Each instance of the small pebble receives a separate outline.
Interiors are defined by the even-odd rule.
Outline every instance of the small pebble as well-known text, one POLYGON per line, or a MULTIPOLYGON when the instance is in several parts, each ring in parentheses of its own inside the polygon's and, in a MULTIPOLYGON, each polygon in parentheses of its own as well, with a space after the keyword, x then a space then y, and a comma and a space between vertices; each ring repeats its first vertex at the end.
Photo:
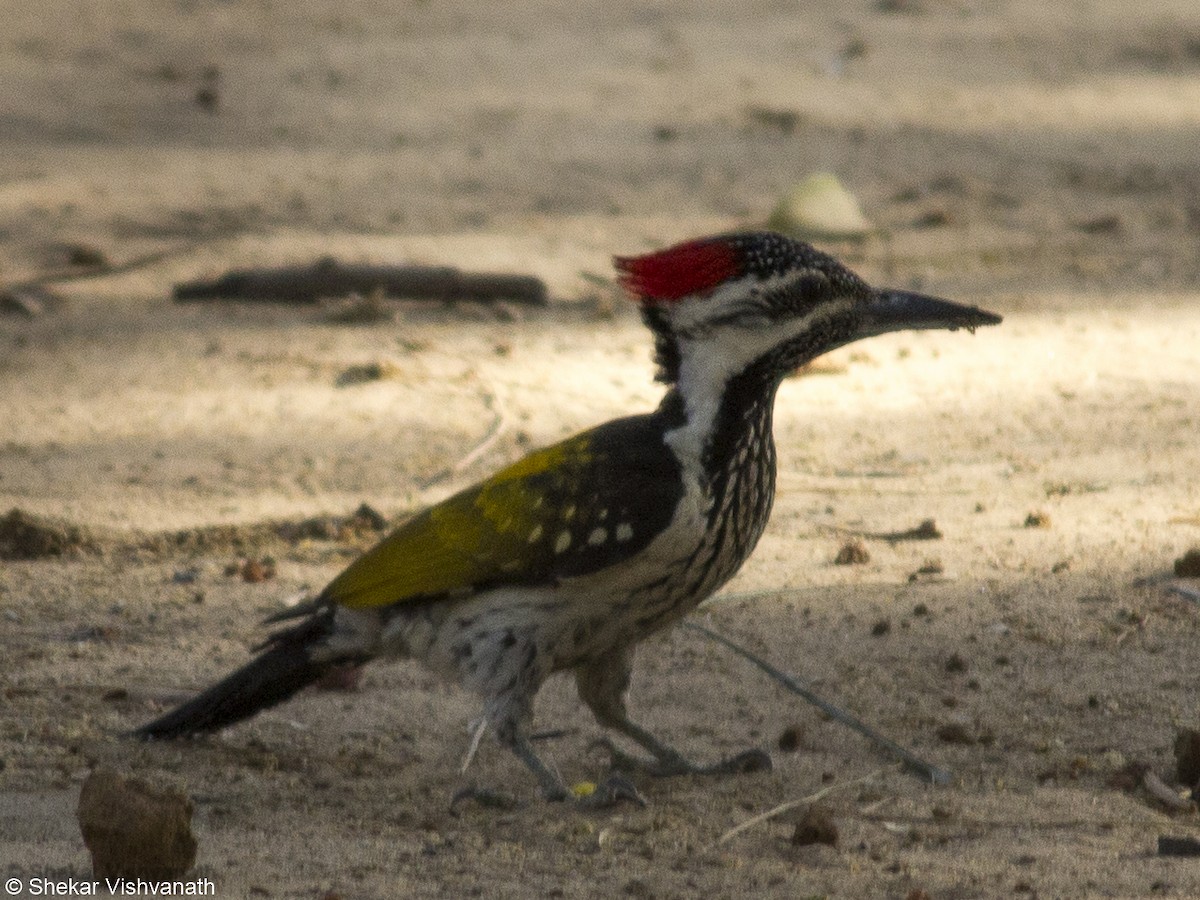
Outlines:
POLYGON ((944 567, 941 561, 936 558, 928 558, 915 572, 909 575, 909 583, 925 580, 932 580, 944 574, 944 567))
POLYGON ((945 671, 951 673, 959 673, 967 671, 969 667, 968 662, 959 654, 955 652, 948 657, 944 665, 945 671))
POLYGON ((238 573, 245 582, 252 583, 258 583, 276 577, 276 566, 274 560, 269 557, 265 557, 261 560, 247 560, 240 568, 238 573))
POLYGON ((777 741, 778 749, 782 752, 789 753, 796 752, 800 747, 804 733, 803 727, 794 725, 785 729, 780 735, 777 741))

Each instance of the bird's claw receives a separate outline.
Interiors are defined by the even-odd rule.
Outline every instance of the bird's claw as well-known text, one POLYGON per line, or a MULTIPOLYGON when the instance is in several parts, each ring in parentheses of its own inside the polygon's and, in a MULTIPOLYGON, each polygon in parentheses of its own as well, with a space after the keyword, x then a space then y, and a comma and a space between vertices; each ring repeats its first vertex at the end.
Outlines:
POLYGON ((596 785, 588 785, 586 790, 580 791, 578 786, 571 792, 576 798, 578 808, 591 810, 611 808, 624 800, 641 807, 647 806, 648 802, 631 781, 619 772, 612 772, 605 780, 596 785))
MULTIPOLYGON (((543 794, 546 800, 552 802, 572 801, 578 809, 595 810, 611 808, 622 801, 628 801, 643 807, 649 805, 632 781, 620 773, 614 771, 599 784, 583 783, 569 790, 564 788, 543 794)), ((524 805, 508 792, 468 785, 455 792, 450 801, 449 810, 452 815, 458 816, 463 803, 472 802, 487 809, 510 811, 524 805)))
POLYGON ((640 772, 656 777, 670 777, 684 775, 711 775, 742 774, 772 770, 773 763, 768 753, 758 748, 752 748, 728 758, 709 765, 699 765, 692 763, 676 752, 658 758, 648 759, 626 753, 605 736, 592 742, 591 749, 604 749, 609 755, 611 768, 640 772))
POLYGON ((662 765, 659 761, 640 757, 628 753, 621 749, 606 737, 598 737, 588 747, 592 750, 601 749, 609 756, 609 766, 611 770, 626 770, 661 776, 667 774, 662 769, 662 765))

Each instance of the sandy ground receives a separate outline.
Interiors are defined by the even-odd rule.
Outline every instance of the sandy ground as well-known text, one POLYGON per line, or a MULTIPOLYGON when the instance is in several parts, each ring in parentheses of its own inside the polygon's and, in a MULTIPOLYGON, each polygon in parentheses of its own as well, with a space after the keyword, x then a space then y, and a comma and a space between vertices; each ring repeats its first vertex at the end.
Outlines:
MULTIPOLYGON (((1119 776, 1137 762, 1173 783, 1176 728, 1196 724, 1198 608, 1163 577, 1200 535, 1200 306, 1196 305, 1200 228, 1200 6, 1187 2, 712 3, 152 3, 94 0, 62 9, 9 3, 0 52, 0 284, 87 272, 97 253, 119 270, 55 283, 40 316, 0 313, 0 504, 83 526, 93 543, 65 556, 0 564, 0 875, 90 874, 73 813, 83 777, 99 765, 180 786, 196 800, 197 875, 214 879, 220 896, 901 896, 1200 896, 1198 863, 1155 855, 1159 835, 1200 835, 1195 813, 1169 813, 1119 776), (474 702, 410 663, 371 668, 356 692, 313 692, 212 740, 181 746, 137 746, 120 734, 244 659, 262 615, 332 577, 366 539, 282 541, 264 523, 346 514, 364 502, 396 519, 535 446, 656 401, 645 334, 606 280, 609 255, 761 220, 788 185, 814 170, 837 171, 880 229, 861 244, 825 244, 873 281, 928 290, 1005 313, 1004 326, 975 334, 898 335, 843 350, 783 388, 778 402, 779 495, 770 531, 735 583, 698 615, 955 775, 950 787, 928 787, 698 633, 678 629, 646 644, 635 681, 635 706, 644 722, 701 758, 756 744, 773 750, 772 774, 639 783, 651 806, 588 814, 538 803, 523 769, 488 741, 467 776, 458 774, 474 702), (328 253, 350 261, 439 263, 541 275, 555 301, 548 311, 398 304, 395 321, 358 327, 330 323, 327 309, 171 303, 171 284, 241 266, 306 262, 328 253), (837 848, 793 846, 794 817, 782 816, 718 844, 722 833, 760 812, 833 786, 824 802, 841 832, 837 848), (866 565, 832 564, 848 534, 900 531, 932 517, 944 538, 927 543, 866 537, 866 565), (449 814, 448 798, 467 781, 511 787, 526 805, 449 814), (238 558, 272 556, 279 574, 258 584, 224 574, 238 558), (368 364, 383 377, 339 386, 341 373, 368 364), (499 426, 478 460, 443 477, 499 426), (932 560, 942 574, 909 580, 932 560)), ((567 732, 544 746, 570 781, 600 777, 605 760, 588 746, 599 732, 563 681, 542 693, 538 726, 567 732)))

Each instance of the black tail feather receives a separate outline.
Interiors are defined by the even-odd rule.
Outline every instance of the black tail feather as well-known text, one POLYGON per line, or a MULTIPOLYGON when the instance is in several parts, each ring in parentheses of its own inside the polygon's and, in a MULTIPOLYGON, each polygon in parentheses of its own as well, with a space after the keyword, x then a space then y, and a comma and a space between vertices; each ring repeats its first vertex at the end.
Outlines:
POLYGON ((194 698, 133 732, 135 736, 145 739, 169 739, 218 730, 283 702, 336 666, 347 661, 341 659, 314 662, 310 651, 314 644, 332 631, 332 610, 326 609, 310 619, 273 636, 258 656, 194 698))

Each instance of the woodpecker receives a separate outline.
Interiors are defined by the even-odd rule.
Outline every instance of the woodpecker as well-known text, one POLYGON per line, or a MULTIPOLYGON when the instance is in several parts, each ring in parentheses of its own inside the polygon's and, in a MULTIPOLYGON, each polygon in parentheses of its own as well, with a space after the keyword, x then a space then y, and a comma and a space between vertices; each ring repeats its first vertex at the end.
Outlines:
POLYGON ((173 738, 220 729, 285 700, 336 666, 390 656, 413 658, 481 695, 484 721, 533 774, 545 799, 562 800, 572 795, 557 771, 536 753, 529 737, 535 696, 550 674, 572 671, 580 698, 601 725, 635 742, 649 754, 642 768, 656 775, 730 771, 770 764, 761 750, 708 766, 697 765, 628 717, 626 699, 636 644, 685 616, 735 574, 754 548, 767 523, 774 496, 776 461, 771 422, 777 387, 797 367, 830 350, 875 335, 906 329, 969 329, 1001 322, 994 313, 911 292, 875 289, 837 261, 807 244, 770 232, 745 232, 696 239, 649 254, 614 259, 620 282, 636 301, 653 338, 657 377, 667 388, 655 411, 611 421, 531 454, 409 519, 335 578, 313 600, 267 620, 286 623, 268 638, 251 661, 193 699, 137 730, 142 738, 173 738))

